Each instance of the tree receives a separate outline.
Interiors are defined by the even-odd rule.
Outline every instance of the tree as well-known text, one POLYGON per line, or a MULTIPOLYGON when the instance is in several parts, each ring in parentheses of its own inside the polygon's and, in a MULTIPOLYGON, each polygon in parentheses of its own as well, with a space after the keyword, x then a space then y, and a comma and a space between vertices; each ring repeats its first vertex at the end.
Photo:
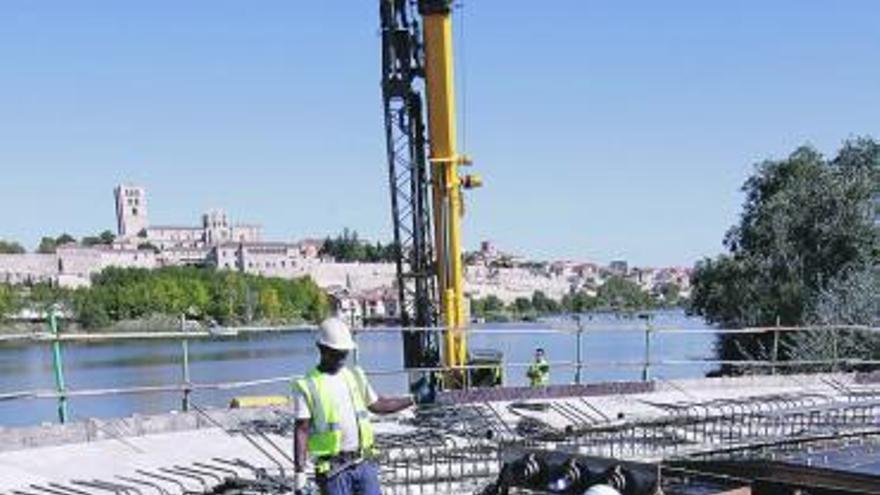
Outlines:
POLYGON ((55 240, 56 245, 59 246, 70 243, 75 243, 76 239, 68 233, 63 233, 58 236, 55 240))
POLYGON ((484 300, 484 307, 487 312, 498 312, 504 310, 504 304, 502 300, 493 294, 489 294, 484 300))
POLYGON ((37 248, 37 252, 43 254, 48 254, 55 253, 57 245, 55 239, 51 237, 42 237, 40 242, 37 248))
POLYGON ((75 243, 76 239, 67 233, 63 233, 55 238, 49 237, 42 237, 39 245, 37 249, 38 253, 48 254, 55 253, 58 246, 70 243, 75 243))
POLYGON ((154 253, 158 254, 160 251, 158 247, 157 247, 153 244, 149 242, 143 242, 138 244, 137 249, 141 251, 151 251, 154 253))
POLYGON ((558 313, 560 309, 559 303, 545 295, 543 291, 537 290, 532 294, 531 304, 535 311, 542 314, 553 313, 558 313))
POLYGON ((82 238, 82 243, 84 246, 105 245, 109 245, 113 243, 115 239, 115 235, 109 230, 105 230, 96 236, 87 236, 82 238))
POLYGON ((581 290, 575 293, 565 295, 562 300, 562 306, 565 311, 573 313, 582 313, 596 309, 599 305, 598 299, 589 295, 586 291, 581 290))
POLYGON ((676 283, 667 282, 659 286, 657 291, 659 296, 661 299, 664 306, 670 307, 678 305, 680 301, 680 288, 676 283))
POLYGON ((0 254, 22 254, 26 252, 22 245, 16 242, 0 240, 0 254))
POLYGON ((263 319, 271 321, 277 321, 282 314, 282 306, 277 291, 272 287, 263 287, 259 293, 259 314, 263 319))
POLYGON ((508 317, 505 313, 505 304, 496 296, 491 294, 483 298, 471 298, 471 314, 476 317, 484 318, 493 321, 504 320, 508 317))
POLYGON ((92 287, 79 291, 74 299, 74 307, 78 318, 87 327, 103 326, 122 319, 142 318, 155 313, 176 317, 183 313, 190 316, 214 319, 227 326, 249 320, 254 312, 262 319, 280 322, 318 321, 328 313, 327 297, 315 283, 307 278, 290 280, 193 267, 166 267, 153 270, 129 268, 109 268, 94 277, 92 287))
MULTIPOLYGON (((808 311, 808 323, 830 327, 839 326, 862 326, 877 327, 880 323, 880 267, 875 265, 848 269, 833 280, 829 282, 828 286, 820 291, 808 311)), ((830 361, 842 356, 851 359, 860 359, 866 361, 875 361, 880 359, 880 336, 874 332, 849 329, 838 329, 831 331, 821 330, 786 334, 781 341, 786 354, 792 359, 804 361, 830 361)), ((812 369, 828 368, 821 365, 808 367, 812 369)))
MULTIPOLYGON (((741 188, 746 196, 739 222, 728 231, 723 242, 729 252, 712 260, 703 260, 697 264, 693 278, 692 309, 710 322, 730 327, 803 324, 809 321, 809 309, 832 282, 854 268, 874 265, 880 252, 880 239, 875 223, 874 201, 878 192, 878 172, 880 168, 880 145, 869 139, 858 139, 846 142, 834 159, 826 160, 811 147, 801 147, 784 160, 771 160, 758 164, 754 173, 741 188)), ((750 337, 728 336, 719 341, 719 356, 724 359, 750 358, 767 347, 767 342, 750 337)))
POLYGON ((103 328, 109 326, 111 322, 111 318, 108 314, 106 306, 99 292, 86 289, 79 289, 74 299, 74 310, 80 323, 87 328, 103 328))
POLYGON ((2 321, 5 317, 14 312, 19 308, 19 300, 18 295, 14 287, 8 284, 0 284, 0 321, 2 321))
POLYGON ((624 278, 619 276, 612 276, 597 290, 597 298, 600 305, 617 310, 632 311, 651 308, 652 302, 650 295, 647 292, 643 291, 639 285, 624 278))
POLYGON ((533 309, 532 303, 530 299, 525 297, 517 297, 514 301, 513 305, 516 312, 522 314, 531 312, 533 309))
POLYGON ((327 237, 324 242, 319 252, 320 255, 332 257, 335 261, 346 262, 386 262, 396 260, 396 250, 394 244, 384 245, 378 242, 374 244, 360 239, 357 232, 346 228, 335 238, 327 237))

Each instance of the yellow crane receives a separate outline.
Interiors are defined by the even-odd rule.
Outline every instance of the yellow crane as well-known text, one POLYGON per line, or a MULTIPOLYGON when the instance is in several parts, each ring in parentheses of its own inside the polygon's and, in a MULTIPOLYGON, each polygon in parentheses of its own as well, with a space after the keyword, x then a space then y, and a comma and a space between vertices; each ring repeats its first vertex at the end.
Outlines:
POLYGON ((477 187, 479 180, 471 174, 460 179, 457 167, 470 163, 466 156, 457 154, 456 108, 451 10, 449 1, 423 1, 420 6, 424 25, 426 82, 428 99, 428 123, 431 172, 433 191, 433 205, 438 284, 443 317, 442 322, 446 326, 445 345, 446 367, 465 366, 467 358, 467 341, 464 329, 468 322, 464 298, 461 228, 462 206, 461 187, 477 187))
MULTIPOLYGON (((459 153, 457 145, 456 112, 451 0, 417 0, 417 16, 412 3, 406 0, 380 0, 383 34, 383 89, 395 240, 398 247, 397 278, 404 327, 445 326, 441 355, 438 344, 427 332, 404 334, 405 364, 409 367, 432 367, 440 364, 452 371, 468 363, 466 328, 468 320, 464 291, 461 228, 462 206, 462 190, 482 185, 477 175, 459 176, 459 166, 469 164, 469 160, 459 153), (428 122, 426 139, 422 115, 423 92, 426 96, 428 122)), ((447 374, 447 386, 458 386, 463 373, 447 374)))

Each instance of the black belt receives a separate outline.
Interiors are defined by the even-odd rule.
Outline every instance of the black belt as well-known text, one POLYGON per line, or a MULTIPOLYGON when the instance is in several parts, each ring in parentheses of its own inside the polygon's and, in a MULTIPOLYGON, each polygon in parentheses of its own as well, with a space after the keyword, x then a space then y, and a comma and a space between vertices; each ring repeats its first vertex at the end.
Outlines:
POLYGON ((329 470, 318 477, 328 479, 346 470, 356 466, 365 460, 365 457, 359 452, 341 452, 334 456, 322 457, 318 460, 322 462, 328 462, 330 466, 329 470))

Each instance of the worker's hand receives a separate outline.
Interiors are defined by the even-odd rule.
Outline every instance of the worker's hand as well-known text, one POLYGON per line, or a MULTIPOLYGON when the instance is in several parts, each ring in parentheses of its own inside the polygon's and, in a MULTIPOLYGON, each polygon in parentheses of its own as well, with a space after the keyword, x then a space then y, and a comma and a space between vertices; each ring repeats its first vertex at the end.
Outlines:
POLYGON ((411 384, 410 391, 412 393, 414 402, 419 405, 435 403, 436 397, 436 387, 428 377, 423 376, 411 384))
POLYGON ((307 481, 306 472, 295 472, 294 479, 294 491, 295 495, 305 495, 309 493, 306 489, 307 481))

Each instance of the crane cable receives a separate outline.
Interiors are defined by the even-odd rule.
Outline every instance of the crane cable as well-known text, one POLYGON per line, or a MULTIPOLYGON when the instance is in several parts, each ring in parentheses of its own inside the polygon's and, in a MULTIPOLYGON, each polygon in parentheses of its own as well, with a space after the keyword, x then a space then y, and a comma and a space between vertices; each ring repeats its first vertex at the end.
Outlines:
POLYGON ((458 26, 456 30, 458 37, 456 44, 458 55, 456 59, 458 67, 456 69, 459 76, 459 86, 460 90, 459 103, 460 110, 459 115, 460 124, 459 129, 459 140, 461 144, 462 154, 466 154, 467 146, 467 74, 465 32, 465 17, 464 0, 459 0, 453 13, 457 14, 458 26))
MULTIPOLYGON (((464 0, 459 0, 455 5, 456 8, 453 10, 454 20, 457 20, 458 25, 455 31, 457 36, 456 47, 457 55, 455 59, 456 67, 457 84, 459 89, 457 97, 459 101, 458 105, 459 109, 458 114, 459 125, 457 126, 458 132, 458 140, 460 144, 458 153, 463 156, 467 154, 467 117, 468 113, 467 108, 467 75, 465 25, 465 17, 464 0)), ((466 216, 466 199, 463 194, 460 198, 460 216, 466 216)))

